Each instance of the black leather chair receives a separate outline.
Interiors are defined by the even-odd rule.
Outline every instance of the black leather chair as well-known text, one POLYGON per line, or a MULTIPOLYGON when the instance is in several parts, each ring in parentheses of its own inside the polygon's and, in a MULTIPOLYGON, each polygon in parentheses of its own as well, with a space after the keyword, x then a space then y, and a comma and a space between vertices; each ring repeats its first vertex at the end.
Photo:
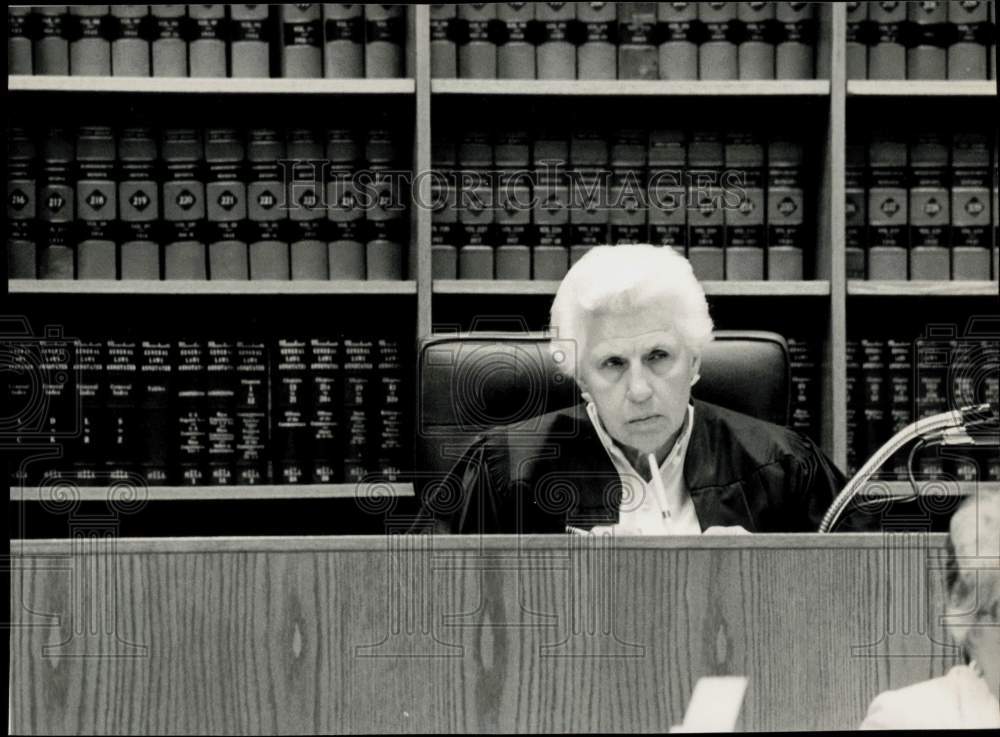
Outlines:
MULTIPOLYGON (((417 468, 431 476, 446 473, 482 429, 521 421, 582 402, 574 381, 560 374, 550 356, 547 338, 542 334, 508 333, 468 333, 428 338, 423 342, 418 355, 417 468)), ((757 331, 718 331, 702 357, 701 378, 692 390, 694 397, 784 426, 789 421, 790 371, 788 348, 779 334, 757 331)))

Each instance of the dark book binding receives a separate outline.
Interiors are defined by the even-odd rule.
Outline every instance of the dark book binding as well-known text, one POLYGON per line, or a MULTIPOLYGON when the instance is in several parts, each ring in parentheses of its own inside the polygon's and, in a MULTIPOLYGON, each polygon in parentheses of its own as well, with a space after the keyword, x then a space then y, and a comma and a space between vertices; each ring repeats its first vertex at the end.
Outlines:
POLYGON ((323 76, 322 59, 323 33, 321 17, 321 6, 317 4, 298 4, 296 5, 281 5, 282 44, 281 68, 283 77, 306 78, 318 78, 323 76))
POLYGON ((107 359, 105 340, 97 339, 80 339, 75 345, 75 365, 79 433, 74 442, 69 444, 71 451, 70 459, 73 469, 73 478, 77 484, 85 486, 95 485, 103 476, 103 466, 106 455, 105 445, 111 438, 106 430, 108 421, 107 382, 108 376, 105 370, 107 359))
POLYGON ((780 29, 780 35, 775 52, 775 78, 780 79, 812 79, 815 75, 815 55, 817 28, 815 14, 817 5, 809 2, 777 2, 775 16, 780 29))
POLYGON ((205 149, 207 180, 205 189, 206 199, 206 235, 209 263, 209 274, 212 279, 244 280, 249 278, 248 249, 246 239, 247 213, 245 151, 242 135, 235 130, 226 128, 206 130, 205 149))
POLYGON ((867 150, 865 145, 854 140, 848 140, 846 150, 845 187, 845 229, 846 275, 848 279, 864 279, 866 275, 865 253, 867 244, 867 209, 866 175, 867 167, 867 150))
POLYGON ((688 145, 689 173, 688 206, 688 256, 695 274, 700 280, 724 280, 724 265, 723 250, 725 243, 723 196, 721 180, 724 163, 724 149, 722 137, 719 131, 701 129, 693 133, 688 145))
MULTIPOLYGON (((887 391, 889 398, 889 411, 887 439, 913 422, 914 418, 914 398, 913 383, 914 379, 913 344, 910 340, 891 338, 886 341, 887 353, 887 391)), ((895 453, 887 471, 898 478, 906 478, 908 453, 895 453)))
POLYGON ((36 215, 37 202, 36 183, 36 149, 34 141, 29 137, 24 129, 13 128, 8 131, 6 232, 8 278, 37 278, 36 215))
POLYGON ((235 483, 242 485, 257 485, 271 482, 272 475, 269 456, 270 440, 268 362, 268 351, 265 343, 253 340, 238 340, 235 344, 235 388, 234 409, 235 427, 234 431, 235 453, 234 465, 235 483))
POLYGON ((312 455, 312 445, 309 424, 311 400, 311 387, 309 381, 308 345, 305 340, 296 338, 278 339, 274 356, 275 364, 272 373, 273 441, 274 479, 279 483, 290 484, 307 483, 310 477, 309 461, 312 455))
POLYGON ((910 226, 909 239, 911 251, 910 258, 910 279, 950 279, 950 219, 948 170, 949 148, 946 137, 934 132, 922 132, 915 137, 910 146, 910 175, 909 206, 910 226))
POLYGON ((284 227, 287 221, 286 193, 284 182, 284 171, 281 162, 285 157, 285 144, 279 133, 271 128, 250 129, 247 151, 248 180, 246 199, 247 218, 246 237, 249 247, 249 279, 269 279, 288 280, 290 275, 289 248, 284 227))
POLYGON ((81 127, 78 132, 76 146, 76 183, 75 187, 76 225, 77 278, 115 279, 118 275, 117 252, 117 199, 116 142, 109 127, 81 127))
POLYGON ((107 422, 105 426, 105 437, 101 443, 105 469, 113 481, 126 479, 137 470, 137 449, 144 422, 138 415, 137 408, 141 385, 138 369, 140 355, 137 341, 131 338, 107 339, 105 369, 107 377, 107 422))
POLYGON ((864 460, 870 458, 888 438, 890 401, 887 387, 886 344, 883 339, 861 339, 862 360, 861 372, 863 407, 863 423, 861 427, 862 438, 859 438, 864 460))
POLYGON ((145 339, 140 341, 138 349, 139 355, 138 404, 141 415, 141 431, 139 435, 136 459, 141 474, 149 485, 167 485, 172 481, 175 459, 172 454, 175 447, 173 427, 173 401, 175 392, 172 379, 179 363, 172 341, 145 339))
POLYGON ((8 6, 8 75, 30 75, 34 73, 32 54, 32 28, 34 17, 29 6, 8 6))
POLYGON ((111 41, 108 5, 70 5, 67 20, 67 34, 70 39, 70 74, 77 76, 106 76, 111 74, 111 41))
POLYGON ((151 5, 150 10, 153 21, 151 46, 152 64, 152 75, 159 77, 188 77, 188 45, 186 37, 187 13, 185 5, 151 5))
POLYGON ((698 45, 701 40, 702 25, 698 19, 698 3, 692 2, 657 2, 658 26, 661 35, 658 50, 658 74, 661 79, 678 80, 697 80, 699 75, 698 62, 698 45))
POLYGON ((820 429, 819 365, 818 360, 819 346, 814 342, 804 338, 788 337, 787 342, 789 351, 791 386, 791 427, 817 442, 821 442, 820 429))
POLYGON ((535 4, 535 13, 538 21, 539 35, 536 51, 537 78, 542 79, 558 79, 571 80, 577 78, 577 49, 575 36, 577 7, 574 2, 542 2, 535 4))
POLYGON ((612 172, 609 194, 611 208, 609 219, 609 239, 612 244, 646 243, 649 239, 646 176, 648 133, 642 129, 619 129, 614 132, 611 142, 610 161, 612 172))
POLYGON ((582 28, 581 41, 576 50, 577 62, 577 78, 582 79, 617 79, 617 21, 616 2, 581 2, 576 5, 577 18, 582 28))
POLYGON ((226 5, 215 4, 211 5, 188 5, 190 37, 188 45, 189 59, 189 72, 191 77, 227 77, 227 68, 226 5))
POLYGON ((113 39, 111 43, 111 73, 115 76, 149 77, 151 73, 151 49, 148 30, 150 26, 149 6, 141 5, 111 5, 111 14, 114 20, 113 29, 113 39))
POLYGON ((680 130, 655 129, 650 131, 648 156, 649 174, 648 192, 650 203, 649 217, 650 227, 650 242, 659 245, 670 245, 682 255, 686 255, 687 245, 687 192, 685 178, 687 167, 687 146, 684 132, 680 130))
POLYGON ((657 3, 641 2, 618 2, 618 78, 623 79, 657 79, 660 75, 656 33, 657 25, 657 3))
POLYGON ((760 135, 753 131, 728 132, 725 142, 725 163, 727 180, 723 182, 723 202, 726 233, 725 238, 725 277, 730 280, 763 280, 765 275, 765 215, 766 211, 765 192, 765 152, 764 143, 760 135))
POLYGON ((64 129, 48 129, 40 145, 40 160, 38 182, 38 203, 37 207, 39 255, 39 278, 72 279, 75 274, 75 255, 73 250, 74 204, 73 169, 74 146, 64 129))
MULTIPOLYGON (((738 46, 738 71, 740 79, 775 79, 775 5, 787 5, 787 3, 761 2, 738 2, 737 7, 737 18, 743 31, 738 46)), ((785 36, 783 43, 793 43, 785 36)))
POLYGON ((271 5, 231 5, 229 9, 231 23, 230 62, 231 77, 239 78, 270 78, 270 47, 273 36, 273 20, 270 15, 271 5))
POLYGON ((430 34, 431 78, 454 78, 458 75, 457 62, 457 4, 432 4, 430 10, 430 34))
POLYGON ((867 204, 868 226, 868 278, 898 280, 907 278, 908 222, 908 155, 906 143, 890 135, 876 134, 869 144, 868 199, 867 204))
POLYGON ((398 481, 406 465, 407 458, 406 427, 405 422, 407 401, 404 392, 405 385, 401 341, 393 337, 379 337, 375 343, 375 359, 374 374, 376 385, 373 398, 374 444, 371 455, 372 470, 385 480, 398 481))
POLYGON ((366 33, 365 54, 365 77, 370 78, 397 78, 403 76, 403 53, 406 42, 406 18, 407 6, 399 4, 365 4, 365 29, 366 33))
POLYGON ((206 427, 207 463, 206 482, 210 485, 232 485, 236 478, 236 396, 238 392, 235 349, 235 342, 227 340, 209 339, 206 343, 206 427))
POLYGON ((118 149, 118 200, 120 211, 120 270, 122 279, 159 279, 161 274, 160 242, 162 235, 158 224, 160 217, 160 188, 157 178, 158 155, 156 142, 150 129, 141 127, 127 127, 120 133, 118 149))
POLYGON ((699 18, 705 33, 699 48, 699 78, 705 80, 738 79, 737 27, 735 23, 737 8, 737 2, 698 2, 699 18))
POLYGON ((297 128, 289 131, 286 141, 287 158, 291 161, 290 171, 285 172, 288 184, 287 201, 288 205, 291 279, 325 280, 329 278, 328 252, 325 234, 325 193, 323 187, 324 152, 322 145, 314 130, 297 128))
POLYGON ((906 52, 904 44, 904 29, 907 13, 906 9, 907 3, 886 0, 870 3, 869 15, 873 24, 873 39, 868 51, 868 79, 906 79, 906 52))
POLYGON ((363 480, 368 473, 373 445, 372 408, 374 404, 375 355, 375 341, 368 336, 350 336, 342 339, 343 351, 343 412, 341 425, 344 433, 343 452, 343 477, 345 482, 354 483, 363 480))
POLYGON ((495 79, 497 75, 496 47, 492 30, 496 23, 496 3, 459 3, 458 8, 459 27, 461 35, 458 44, 458 73, 461 78, 495 79))
POLYGON ((359 78, 365 76, 365 10, 363 4, 323 4, 324 53, 324 76, 328 78, 359 78))
POLYGON ((206 388, 207 384, 206 367, 207 358, 204 341, 193 339, 183 339, 176 342, 176 368, 174 376, 174 397, 173 408, 175 413, 176 483, 191 486, 199 486, 207 483, 208 439, 208 412, 206 388))
POLYGON ((208 278, 204 228, 206 212, 205 191, 204 154, 200 132, 194 129, 182 128, 164 130, 161 147, 164 175, 162 187, 164 238, 164 274, 167 279, 192 279, 203 280, 208 278))
POLYGON ((767 198, 767 235, 768 261, 767 278, 771 280, 799 280, 805 277, 807 256, 806 249, 810 239, 807 227, 805 188, 805 155, 803 142, 781 135, 772 139, 768 145, 767 198))
POLYGON ((310 338, 308 349, 308 377, 311 400, 308 421, 311 451, 307 471, 311 483, 335 483, 340 481, 342 472, 341 419, 343 391, 341 365, 341 346, 338 338, 310 338))

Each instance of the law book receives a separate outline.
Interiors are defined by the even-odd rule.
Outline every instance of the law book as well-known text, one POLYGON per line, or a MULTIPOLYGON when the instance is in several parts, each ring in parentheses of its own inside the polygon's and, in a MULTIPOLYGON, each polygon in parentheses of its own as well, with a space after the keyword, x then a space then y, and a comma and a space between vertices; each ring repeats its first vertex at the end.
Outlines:
POLYGON ((287 223, 286 193, 283 176, 284 170, 280 162, 285 159, 285 143, 283 138, 276 130, 269 128, 254 128, 248 132, 247 155, 248 179, 247 188, 247 229, 249 278, 253 280, 286 280, 290 278, 289 245, 284 227, 287 223))
POLYGON ((861 375, 862 354, 860 340, 847 338, 845 345, 846 378, 845 382, 846 402, 846 431, 847 453, 846 473, 848 477, 853 476, 867 459, 864 455, 862 446, 863 436, 860 425, 864 412, 863 391, 864 387, 861 375))
POLYGON ((948 66, 948 79, 974 80, 987 80, 987 48, 989 35, 988 16, 988 7, 990 3, 985 0, 971 0, 963 2, 948 2, 948 21, 951 26, 954 40, 947 50, 948 66))
POLYGON ((868 251, 867 256, 868 278, 872 280, 906 280, 908 275, 908 196, 907 177, 908 159, 906 142, 899 139, 895 134, 878 131, 873 134, 868 146, 868 195, 866 208, 868 217, 868 251))
POLYGON ((498 171, 496 197, 495 222, 496 241, 495 264, 495 275, 497 279, 512 279, 527 280, 531 278, 531 211, 530 142, 528 133, 525 129, 508 128, 495 133, 494 161, 498 171))
POLYGON ((698 4, 694 2, 667 2, 657 4, 658 23, 661 33, 658 55, 659 78, 671 80, 698 80, 698 46, 701 40, 701 31, 703 27, 698 20, 698 4))
POLYGON ((38 22, 37 36, 33 51, 33 74, 46 75, 66 75, 70 74, 69 51, 69 43, 66 32, 67 16, 67 6, 33 6, 32 11, 38 22))
POLYGON ((109 338, 106 342, 106 360, 105 367, 107 386, 106 400, 107 422, 104 428, 106 434, 101 442, 104 468, 111 480, 125 479, 137 470, 136 458, 140 435, 143 430, 142 421, 137 412, 140 384, 138 372, 139 356, 138 342, 132 338, 109 338))
POLYGON ((951 273, 949 191, 948 173, 949 159, 949 142, 946 136, 934 131, 924 131, 918 133, 911 142, 910 149, 909 231, 910 254, 909 271, 911 280, 949 280, 951 273))
POLYGON ((342 475, 345 482, 355 483, 364 479, 368 472, 374 436, 371 416, 375 390, 374 381, 375 343, 372 337, 360 335, 350 335, 342 338, 343 354, 343 367, 342 426, 344 430, 342 475))
POLYGON ((35 368, 35 412, 41 407, 43 429, 41 433, 48 445, 61 447, 60 457, 46 461, 41 475, 43 479, 60 479, 71 478, 73 474, 72 461, 66 451, 70 439, 78 433, 77 397, 74 342, 60 336, 39 340, 37 344, 39 362, 35 368))
POLYGON ((209 339, 206 343, 205 397, 206 411, 206 454, 207 464, 205 480, 208 485, 232 485, 235 480, 236 440, 236 406, 237 380, 235 350, 235 343, 229 340, 209 339))
POLYGON ((739 2, 737 9, 737 18, 743 25, 743 34, 738 47, 738 70, 740 79, 775 79, 775 40, 773 30, 775 23, 775 5, 787 3, 761 2, 739 2))
POLYGON ((207 175, 205 191, 207 220, 205 230, 209 263, 209 275, 212 280, 245 280, 249 278, 249 256, 246 238, 247 202, 246 191, 245 149, 241 133, 231 128, 211 128, 206 130, 205 143, 205 156, 207 175))
POLYGON ((463 279, 494 279, 494 194, 489 177, 489 172, 493 167, 493 146, 489 132, 482 129, 467 129, 462 132, 458 145, 458 164, 463 173, 457 195, 458 219, 460 234, 458 261, 458 278, 463 279))
POLYGON ((406 6, 399 4, 365 4, 366 39, 365 48, 365 77, 370 78, 398 78, 403 76, 403 58, 406 41, 406 6))
POLYGON ((867 146, 856 138, 848 137, 845 156, 845 243, 846 277, 850 279, 863 279, 867 277, 866 262, 867 234, 866 191, 867 146))
POLYGON ((362 4, 323 4, 324 70, 324 78, 360 78, 365 76, 365 10, 362 4))
POLYGON ((116 143, 110 127, 89 126, 78 129, 76 144, 76 176, 75 189, 76 215, 76 274, 78 279, 116 279, 118 274, 117 237, 117 200, 116 143))
POLYGON ((991 220, 992 226, 992 278, 1000 281, 1000 196, 1000 169, 998 165, 1000 158, 1000 141, 994 136, 991 185, 992 203, 992 216, 991 220))
POLYGON ((820 429, 819 365, 818 361, 819 347, 816 343, 806 338, 790 336, 786 338, 789 352, 791 391, 791 427, 817 442, 821 442, 820 429))
POLYGON ((846 52, 846 75, 848 79, 867 79, 867 67, 868 39, 867 37, 869 2, 865 1, 852 1, 847 3, 846 52))
POLYGON ((951 203, 952 277, 957 280, 983 280, 990 272, 991 222, 990 189, 993 176, 990 171, 990 152, 989 139, 985 133, 973 132, 956 132, 952 137, 951 203))
POLYGON ((904 46, 903 26, 907 15, 907 3, 887 0, 870 3, 869 15, 874 24, 873 42, 868 51, 868 79, 906 79, 906 50, 904 46))
POLYGON ((274 366, 272 372, 272 423, 274 478, 276 482, 288 484, 307 483, 309 478, 308 462, 311 457, 311 439, 308 423, 310 414, 311 394, 309 381, 308 346, 306 339, 294 338, 277 339, 274 354, 274 366))
POLYGON ((149 16, 149 5, 110 5, 110 14, 113 21, 112 27, 111 56, 111 75, 118 76, 149 77, 151 73, 151 48, 148 36, 149 16))
MULTIPOLYGON (((992 34, 992 43, 989 44, 989 54, 990 58, 989 65, 989 79, 997 79, 997 52, 998 38, 996 8, 996 1, 989 2, 989 24, 992 34)), ((993 480, 1000 480, 1000 459, 997 459, 995 468, 999 472, 993 476, 993 480)))
POLYGON ((660 77, 659 68, 659 54, 657 46, 657 3, 629 2, 617 3, 618 9, 618 79, 656 79, 660 77))
POLYGON ((458 66, 458 76, 462 78, 483 79, 495 79, 497 75, 497 60, 496 47, 491 32, 497 13, 496 3, 459 3, 458 8, 458 17, 461 21, 462 34, 457 52, 458 66))
POLYGON ((862 445, 864 461, 870 458, 888 438, 889 420, 889 396, 887 386, 886 345, 884 339, 872 338, 861 339, 861 373, 863 405, 862 445))
POLYGON ((151 45, 152 73, 153 77, 188 77, 188 45, 186 37, 187 12, 186 5, 150 5, 153 24, 151 45))
POLYGON ((106 76, 111 74, 111 44, 108 26, 109 5, 70 5, 67 20, 67 35, 70 39, 69 58, 70 75, 78 76, 106 76))
POLYGON ((536 130, 532 151, 532 158, 535 174, 535 186, 532 211, 533 240, 532 271, 534 280, 557 280, 562 278, 575 258, 579 258, 586 247, 576 246, 572 248, 570 213, 572 206, 570 183, 567 167, 571 160, 569 141, 564 132, 548 129, 536 130))
POLYGON ((175 414, 174 456, 176 460, 174 483, 189 486, 198 486, 207 484, 208 437, 207 377, 206 372, 207 360, 205 342, 199 339, 178 339, 175 344, 176 362, 174 381, 173 410, 175 414))
POLYGON ((432 170, 437 173, 431 179, 431 240, 432 278, 437 279, 458 279, 458 249, 461 244, 462 227, 458 224, 457 191, 457 148, 455 139, 451 131, 433 133, 431 148, 432 170))
POLYGON ((118 182, 117 197, 120 216, 120 273, 122 279, 159 279, 161 275, 161 232, 158 226, 160 215, 160 193, 157 178, 158 151, 153 132, 148 127, 130 126, 121 131, 118 143, 118 182))
POLYGON ((519 2, 517 3, 498 3, 498 17, 502 30, 497 39, 497 78, 502 79, 532 79, 536 78, 535 55, 535 47, 530 39, 529 23, 535 19, 535 3, 519 2))
POLYGON ((777 79, 811 79, 815 77, 815 54, 817 33, 816 4, 807 2, 776 2, 776 19, 780 26, 781 36, 776 48, 775 57, 775 75, 777 79))
POLYGON ((648 192, 650 201, 649 218, 651 244, 673 247, 680 255, 687 255, 687 192, 685 174, 687 167, 687 142, 683 130, 656 128, 650 131, 648 156, 649 174, 648 192))
POLYGON ((162 188, 164 278, 170 279, 204 280, 208 278, 207 254, 204 239, 204 225, 206 213, 204 170, 204 152, 200 131, 189 128, 170 128, 163 130, 161 148, 164 180, 162 188))
POLYGON ((699 47, 699 78, 703 80, 730 80, 738 78, 737 27, 735 23, 737 10, 737 2, 704 2, 698 4, 698 13, 705 32, 705 38, 699 47))
POLYGON ((289 225, 290 259, 291 279, 296 280, 327 280, 329 276, 327 245, 324 230, 326 217, 323 187, 323 146, 314 130, 303 128, 296 128, 288 131, 286 138, 287 159, 293 162, 288 173, 287 194, 289 225))
POLYGON ((406 463, 407 446, 406 441, 406 402, 404 378, 404 363, 400 338, 385 336, 377 338, 375 342, 374 375, 375 383, 373 407, 373 446, 370 458, 370 468, 386 481, 398 481, 406 463))
POLYGON ((105 340, 85 338, 76 341, 74 349, 77 405, 79 414, 77 436, 68 445, 68 452, 72 470, 71 478, 80 486, 91 486, 97 483, 99 476, 98 471, 102 472, 105 455, 102 445, 108 438, 105 428, 108 419, 107 412, 106 349, 105 340))
POLYGON ((907 79, 945 79, 947 68, 947 37, 948 1, 907 3, 908 26, 910 37, 907 44, 907 79))
POLYGON ((173 342, 165 339, 142 339, 138 346, 138 358, 139 370, 137 399, 140 427, 137 440, 136 459, 139 472, 150 486, 165 486, 171 482, 174 460, 171 455, 173 447, 173 399, 174 395, 173 376, 177 366, 177 358, 173 342))
POLYGON ((191 36, 188 44, 189 62, 189 73, 191 77, 227 77, 226 5, 218 5, 188 5, 189 28, 191 36))
POLYGON ((457 47, 457 41, 459 34, 458 27, 457 4, 432 4, 430 8, 430 34, 431 78, 455 78, 458 74, 457 47))
POLYGON ((34 19, 31 15, 31 6, 14 6, 8 5, 8 75, 30 75, 34 73, 32 53, 31 27, 34 19))
MULTIPOLYGON (((916 418, 920 419, 949 410, 949 366, 956 347, 956 341, 946 336, 935 336, 932 328, 928 335, 917 340, 915 344, 916 379, 914 387, 916 407, 916 418)), ((936 454, 925 452, 919 456, 917 466, 920 473, 926 478, 940 477, 948 470, 944 465, 940 456, 936 454)))
POLYGON ((268 352, 266 343, 256 340, 236 340, 235 345, 235 388, 234 410, 235 426, 234 432, 235 452, 234 467, 235 483, 239 485, 257 485, 271 482, 272 477, 269 457, 270 443, 268 360, 268 352))
MULTIPOLYGON (((765 250, 767 246, 765 230, 765 192, 764 143, 759 133, 752 131, 734 131, 726 134, 724 156, 727 177, 724 181, 725 263, 725 272, 727 280, 763 280, 765 273, 765 250)), ((780 258, 780 252, 776 252, 776 258, 780 258)))
POLYGON ((542 79, 577 79, 577 47, 574 32, 576 17, 576 4, 572 2, 542 2, 535 4, 536 16, 540 25, 540 36, 536 53, 537 78, 542 79))
POLYGON ((365 209, 365 234, 366 276, 369 280, 403 280, 405 270, 404 257, 405 245, 409 238, 403 177, 399 176, 399 161, 398 137, 395 131, 386 121, 373 123, 369 129, 365 144, 365 157, 367 161, 367 170, 371 177, 373 200, 370 206, 365 209))
POLYGON ((310 338, 308 346, 308 377, 311 400, 309 408, 308 426, 311 453, 306 467, 310 483, 335 483, 340 481, 342 471, 341 452, 341 405, 343 394, 341 367, 341 348, 339 338, 310 338))
POLYGON ((582 27, 582 40, 576 51, 577 59, 577 79, 617 79, 617 23, 616 2, 576 2, 576 16, 582 27))
POLYGON ((592 247, 609 244, 609 225, 612 206, 609 191, 611 184, 610 155, 606 140, 601 132, 596 130, 579 129, 574 131, 570 146, 569 170, 571 207, 569 212, 571 257, 575 261, 592 247))
POLYGON ((326 156, 331 165, 327 179, 327 213, 330 229, 328 247, 329 277, 334 280, 364 280, 367 274, 366 253, 367 232, 365 221, 365 214, 356 177, 362 155, 357 132, 349 128, 332 128, 327 131, 326 156))
POLYGON ((614 131, 611 141, 610 160, 612 172, 609 194, 611 207, 609 219, 609 239, 612 244, 624 244, 647 243, 649 239, 646 176, 648 133, 645 129, 622 128, 614 131))
POLYGON ((237 78, 270 78, 270 48, 274 35, 273 31, 274 27, 270 13, 271 6, 266 4, 256 5, 233 5, 229 9, 231 25, 230 60, 230 76, 237 78))
POLYGON ((37 241, 40 246, 38 268, 39 277, 45 279, 74 279, 75 254, 73 248, 74 198, 73 175, 74 145, 65 129, 51 128, 46 130, 40 144, 39 159, 37 221, 37 241))
MULTIPOLYGON (((887 392, 889 399, 889 410, 887 439, 913 422, 914 416, 914 402, 913 389, 914 373, 912 341, 898 338, 890 338, 886 341, 887 379, 887 392)), ((907 455, 898 452, 889 464, 888 472, 899 478, 907 478, 907 455)))
POLYGON ((805 273, 806 249, 810 241, 810 235, 807 231, 805 188, 806 171, 804 147, 802 141, 789 136, 775 135, 768 144, 767 198, 767 280, 802 280, 805 273))
POLYGON ((721 178, 724 165, 724 152, 723 141, 720 131, 703 129, 692 132, 688 147, 689 172, 688 193, 688 257, 696 276, 700 280, 721 280, 725 278, 724 259, 725 231, 724 227, 725 217, 722 199, 721 178))
POLYGON ((280 5, 282 34, 281 76, 287 78, 319 78, 323 76, 323 33, 320 4, 280 5))
POLYGON ((23 128, 8 129, 6 232, 8 278, 20 278, 33 279, 38 277, 37 265, 36 216, 37 199, 36 194, 36 145, 23 128))

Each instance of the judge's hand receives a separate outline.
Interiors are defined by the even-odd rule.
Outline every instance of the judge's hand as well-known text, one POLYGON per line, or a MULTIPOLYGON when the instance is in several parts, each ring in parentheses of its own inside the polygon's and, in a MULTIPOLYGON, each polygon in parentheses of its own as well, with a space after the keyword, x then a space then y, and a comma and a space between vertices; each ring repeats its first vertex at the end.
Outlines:
POLYGON ((737 526, 712 526, 703 531, 703 535, 744 535, 753 534, 741 526, 735 525, 737 526))

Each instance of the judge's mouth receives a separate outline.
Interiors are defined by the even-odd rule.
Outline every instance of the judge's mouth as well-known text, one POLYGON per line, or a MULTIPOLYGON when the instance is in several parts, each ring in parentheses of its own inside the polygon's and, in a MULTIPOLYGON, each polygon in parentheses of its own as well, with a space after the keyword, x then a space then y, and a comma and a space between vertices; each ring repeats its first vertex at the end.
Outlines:
POLYGON ((661 415, 655 414, 628 420, 627 425, 634 426, 642 426, 652 424, 662 419, 661 415))

